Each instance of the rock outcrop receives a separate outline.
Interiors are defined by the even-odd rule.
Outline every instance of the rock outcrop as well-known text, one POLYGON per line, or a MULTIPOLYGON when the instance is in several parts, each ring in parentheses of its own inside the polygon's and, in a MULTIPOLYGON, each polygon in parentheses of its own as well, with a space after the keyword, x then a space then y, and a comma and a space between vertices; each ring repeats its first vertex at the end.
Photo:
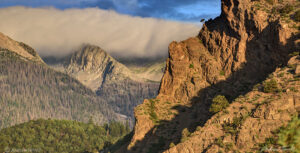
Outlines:
MULTIPOLYGON (((206 21, 198 36, 181 42, 172 42, 169 47, 169 55, 164 76, 161 83, 159 94, 156 99, 145 100, 143 104, 135 108, 136 123, 133 137, 127 148, 128 152, 166 152, 170 153, 185 152, 210 152, 225 151, 215 145, 215 139, 231 144, 232 148, 225 152, 236 150, 246 151, 259 150, 252 147, 261 143, 270 135, 273 130, 287 124, 292 115, 299 113, 298 105, 299 97, 299 80, 297 75, 283 69, 277 70, 276 68, 287 64, 291 52, 299 52, 299 23, 294 21, 292 17, 295 13, 295 9, 283 14, 282 10, 291 5, 298 7, 300 2, 294 0, 276 1, 272 4, 268 1, 240 0, 222 0, 222 13, 217 19, 206 21), (280 89, 293 88, 295 92, 287 92, 283 94, 266 94, 252 90, 255 85, 264 81, 268 81, 267 77, 274 71, 273 77, 279 75, 277 71, 282 71, 287 77, 296 80, 292 83, 276 78, 281 84, 280 89), (224 95, 231 103, 226 111, 214 115, 209 110, 213 98, 218 95, 224 95), (236 135, 228 135, 222 127, 226 123, 230 124, 234 118, 239 119, 250 114, 250 118, 245 119, 236 135), (182 131, 192 131, 191 137, 187 141, 182 131), (250 104, 241 104, 237 102, 241 96, 247 98, 242 101, 250 104), (255 134, 263 135, 256 140, 255 134), (255 96, 264 97, 258 100, 255 96), (254 114, 250 113, 252 109, 254 114), (268 103, 264 103, 267 99, 268 103), (261 121, 257 121, 259 117, 261 121)), ((125 152, 124 148, 121 152, 125 152)))

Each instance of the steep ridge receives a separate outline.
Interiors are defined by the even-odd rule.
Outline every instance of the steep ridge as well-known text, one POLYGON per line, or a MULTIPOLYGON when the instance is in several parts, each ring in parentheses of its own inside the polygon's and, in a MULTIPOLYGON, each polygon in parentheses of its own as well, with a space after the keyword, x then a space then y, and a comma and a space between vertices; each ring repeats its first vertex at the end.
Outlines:
POLYGON ((10 50, 18 54, 23 57, 27 58, 31 60, 42 62, 43 62, 41 58, 39 56, 34 50, 34 49, 27 45, 21 42, 17 42, 13 40, 7 36, 0 32, 0 47, 6 49, 10 50))
POLYGON ((31 55, 36 55, 34 56, 21 56, 27 54, 18 46, 12 46, 15 44, 19 44, 6 36, 2 37, 8 39, 4 42, 0 41, 0 100, 1 107, 0 110, 0 128, 6 127, 32 120, 42 118, 46 119, 49 118, 74 120, 86 122, 92 117, 95 123, 102 124, 112 120, 123 120, 123 118, 112 110, 110 106, 89 89, 84 86, 78 81, 65 74, 55 71, 50 68, 42 61, 34 50, 29 47, 31 55), (13 51, 9 50, 14 48, 21 49, 13 51), (10 44, 9 46, 1 44, 10 44))
MULTIPOLYGON (((263 105, 258 109, 254 109, 254 100, 248 99, 251 105, 237 105, 238 97, 254 95, 251 91, 256 84, 268 81, 267 77, 280 66, 287 65, 290 53, 299 51, 299 22, 295 22, 295 13, 299 8, 299 2, 294 0, 271 1, 234 0, 222 1, 222 12, 220 16, 205 23, 198 36, 181 42, 172 42, 169 47, 169 55, 164 76, 161 83, 159 94, 155 99, 146 100, 135 109, 136 124, 133 137, 126 149, 122 148, 119 152, 163 152, 171 147, 167 152, 217 152, 214 142, 218 138, 224 143, 228 140, 232 148, 226 151, 240 150, 245 151, 260 150, 252 147, 261 143, 268 137, 272 135, 272 131, 287 123, 291 118, 291 116, 299 113, 299 81, 297 74, 289 74, 288 78, 296 80, 291 84, 283 80, 280 88, 284 89, 291 86, 296 92, 288 92, 283 94, 281 99, 269 99, 267 103, 263 103, 268 96, 272 97, 277 95, 258 93, 263 99, 257 103, 263 105), (252 108, 255 113, 241 126, 242 130, 235 134, 239 136, 223 139, 226 132, 222 127, 225 122, 229 124, 233 122, 234 118, 239 118, 250 112, 252 108), (212 101, 218 95, 224 95, 231 103, 227 111, 215 115, 209 111, 212 101), (253 135, 249 130, 253 125, 258 131, 260 127, 264 127, 260 137, 258 141, 250 141, 253 135), (253 118, 260 118, 263 124, 256 124, 253 118), (285 105, 283 111, 278 111, 281 105, 285 105), (291 5, 295 7, 285 11, 291 5), (245 107, 249 111, 244 111, 241 107, 245 107), (219 116, 217 121, 212 121, 219 116), (288 100, 288 104, 283 103, 288 100), (192 132, 191 136, 188 131, 192 132)), ((293 72, 294 68, 288 70, 281 73, 293 72)), ((273 76, 279 75, 276 70, 273 76)))
MULTIPOLYGON (((146 78, 143 72, 139 73, 135 73, 132 69, 127 68, 127 67, 116 60, 107 53, 104 50, 97 46, 86 44, 79 48, 75 53, 68 57, 64 60, 62 60, 63 64, 59 62, 61 66, 52 66, 56 69, 64 72, 72 76, 88 87, 95 91, 100 98, 108 102, 116 112, 128 116, 133 122, 134 118, 133 113, 133 109, 145 99, 155 97, 157 94, 159 86, 159 82, 157 80, 153 81, 146 78)), ((159 74, 162 75, 162 72, 157 72, 153 75, 159 77, 159 74)), ((147 78, 149 76, 146 74, 147 78)))
MULTIPOLYGON (((171 146, 165 153, 172 153, 187 152, 187 150, 192 150, 195 152, 252 152, 264 152, 277 150, 288 150, 292 152, 298 152, 300 148, 292 148, 292 146, 279 146, 273 137, 278 133, 276 131, 285 126, 290 122, 293 117, 299 118, 300 106, 300 73, 295 73, 295 66, 300 67, 300 63, 299 56, 295 56, 290 61, 290 67, 277 68, 274 73, 270 74, 266 80, 260 84, 257 84, 252 90, 245 94, 240 96, 232 101, 229 107, 211 117, 203 126, 199 126, 189 134, 185 138, 182 134, 180 143, 176 146, 171 146), (269 92, 265 90, 268 86, 268 83, 272 82, 274 79, 276 83, 276 91, 269 92), (267 145, 264 145, 268 139, 274 141, 267 145)), ((299 126, 295 129, 299 131, 299 126)))

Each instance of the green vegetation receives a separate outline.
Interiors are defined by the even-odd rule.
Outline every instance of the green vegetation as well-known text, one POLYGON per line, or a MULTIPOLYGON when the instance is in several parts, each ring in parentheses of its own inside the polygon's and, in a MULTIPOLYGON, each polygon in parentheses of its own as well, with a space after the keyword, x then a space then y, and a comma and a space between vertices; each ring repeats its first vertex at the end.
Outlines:
POLYGON ((282 127, 276 131, 275 132, 273 137, 267 138, 266 137, 265 143, 261 144, 260 145, 261 150, 263 151, 269 148, 283 149, 290 152, 295 153, 296 153, 300 152, 300 120, 298 116, 294 117, 286 127, 282 127))
POLYGON ((295 21, 300 22, 300 10, 298 10, 297 12, 296 10, 294 17, 295 21))
POLYGON ((240 131, 238 130, 239 128, 248 116, 249 115, 245 115, 245 116, 238 117, 234 117, 232 122, 231 123, 227 123, 223 124, 223 130, 227 133, 231 133, 229 134, 235 135, 240 131))
POLYGON ((156 124, 159 120, 158 121, 158 117, 155 111, 156 107, 155 105, 155 101, 151 99, 149 100, 150 104, 150 108, 149 106, 150 111, 149 112, 150 118, 153 122, 154 123, 156 124))
POLYGON ((253 86, 253 90, 256 91, 258 91, 261 85, 262 84, 257 84, 253 86))
POLYGON ((233 150, 233 144, 231 143, 226 143, 225 146, 225 151, 228 152, 232 150, 233 150))
POLYGON ((194 68, 194 64, 190 64, 189 67, 190 68, 194 68))
POLYGON ((220 137, 215 140, 215 144, 222 148, 224 147, 223 139, 224 138, 220 137))
POLYGON ((214 98, 213 98, 211 107, 210 107, 209 111, 213 113, 216 113, 221 111, 230 105, 229 104, 229 103, 225 96, 219 95, 217 96, 214 98))
POLYGON ((188 138, 188 136, 189 138, 191 134, 187 128, 184 128, 182 132, 181 141, 181 142, 185 142, 188 138))
POLYGON ((299 55, 299 52, 294 52, 289 54, 290 57, 297 56, 299 55))
POLYGON ((171 148, 175 146, 175 145, 172 141, 169 146, 171 148))
POLYGON ((225 71, 223 70, 221 70, 220 73, 221 76, 225 76, 225 71))
POLYGON ((100 98, 92 91, 84 86, 78 81, 65 74, 52 70, 43 64, 30 61, 27 61, 13 52, 4 49, 0 49, 0 105, 1 103, 0 112, 0 129, 31 120, 41 118, 49 118, 70 119, 83 122, 87 122, 92 115, 95 123, 102 124, 108 121, 117 119, 117 116, 110 106, 105 101, 100 98))
POLYGON ((289 5, 286 5, 278 11, 283 15, 285 15, 291 13, 294 9, 294 7, 293 6, 288 4, 289 5))
POLYGON ((278 85, 276 80, 274 79, 273 79, 269 81, 265 81, 263 84, 265 94, 266 93, 273 93, 278 91, 278 85))
POLYGON ((0 153, 5 151, 9 152, 15 149, 33 149, 40 152, 72 152, 76 153, 87 152, 92 152, 99 151, 103 149, 108 147, 114 143, 120 138, 129 133, 129 127, 122 124, 118 122, 111 122, 110 124, 106 124, 102 126, 98 126, 92 123, 85 124, 80 122, 64 120, 49 120, 38 119, 40 120, 31 121, 11 127, 0 130, 0 153))
POLYGON ((203 44, 203 42, 200 38, 199 40, 199 43, 202 44, 203 44))
POLYGON ((20 42, 19 45, 23 47, 28 53, 35 57, 37 57, 37 54, 35 50, 26 44, 22 42, 20 42))
POLYGON ((278 77, 280 77, 280 78, 284 76, 284 73, 283 72, 279 74, 278 77))
POLYGON ((300 151, 300 119, 298 117, 294 117, 290 123, 289 123, 287 127, 280 129, 280 131, 278 135, 278 143, 279 145, 288 147, 296 149, 293 151, 298 152, 300 151))
POLYGON ((274 4, 274 0, 265 0, 268 4, 273 5, 274 4))

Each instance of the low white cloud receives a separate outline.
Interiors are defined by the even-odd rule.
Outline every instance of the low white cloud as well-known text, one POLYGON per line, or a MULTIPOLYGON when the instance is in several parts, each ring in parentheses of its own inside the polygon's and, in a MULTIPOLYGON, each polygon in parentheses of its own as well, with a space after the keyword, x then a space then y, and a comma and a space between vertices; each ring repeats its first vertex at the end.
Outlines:
POLYGON ((36 8, 14 7, 0 9, 0 31, 16 40, 26 43, 36 49, 41 56, 62 56, 70 53, 82 44, 87 43, 97 45, 104 49, 108 52, 120 56, 158 56, 167 54, 168 44, 173 40, 178 41, 183 40, 189 37, 196 36, 200 28, 198 25, 177 22, 160 20, 161 19, 135 17, 119 14, 113 11, 102 10, 97 8, 59 10, 52 8, 36 8))

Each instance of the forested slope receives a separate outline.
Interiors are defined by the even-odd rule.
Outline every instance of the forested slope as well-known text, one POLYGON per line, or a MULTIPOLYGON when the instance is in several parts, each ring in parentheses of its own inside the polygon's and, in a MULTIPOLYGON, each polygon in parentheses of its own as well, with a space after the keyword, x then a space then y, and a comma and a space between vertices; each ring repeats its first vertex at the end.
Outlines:
POLYGON ((107 104, 107 103, 98 97, 89 89, 85 87, 78 81, 62 73, 54 71, 42 62, 38 62, 30 60, 11 51, 6 49, 0 49, 0 105, 1 103, 0 112, 0 128, 6 127, 31 120, 41 118, 50 118, 74 120, 87 122, 92 115, 95 123, 101 124, 111 120, 119 120, 118 116, 107 104))
POLYGON ((30 121, 22 124, 0 130, 0 152, 44 152, 70 152, 74 153, 81 152, 96 152, 108 147, 129 132, 129 127, 122 124, 118 122, 114 122, 100 126, 95 125, 93 122, 85 123, 78 122, 74 121, 60 120, 49 120, 38 119, 40 120, 30 121))

